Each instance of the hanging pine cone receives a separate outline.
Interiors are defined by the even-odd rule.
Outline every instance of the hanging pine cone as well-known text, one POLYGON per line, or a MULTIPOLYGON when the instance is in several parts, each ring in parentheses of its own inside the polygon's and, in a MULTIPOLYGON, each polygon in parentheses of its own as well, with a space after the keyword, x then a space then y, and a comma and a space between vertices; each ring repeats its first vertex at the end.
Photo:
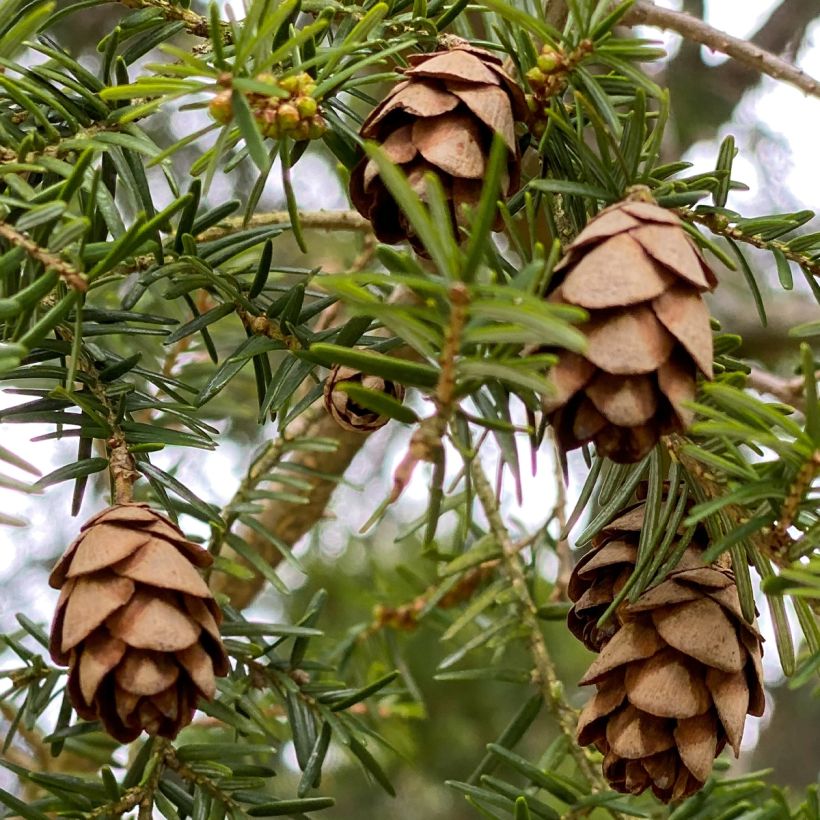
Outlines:
POLYGON ((593 625, 632 570, 643 506, 633 509, 608 527, 598 548, 578 564, 569 591, 576 603, 570 616, 571 629, 589 645, 601 651, 580 683, 596 686, 597 692, 581 712, 577 738, 582 745, 594 745, 604 755, 603 772, 614 790, 638 795, 649 787, 664 802, 684 798, 701 788, 712 770, 713 761, 728 742, 737 756, 747 714, 761 716, 764 709, 760 635, 743 617, 732 572, 703 563, 697 537, 687 549, 678 568, 660 584, 643 593, 635 603, 621 605, 612 617, 613 627, 598 631, 593 625))
POLYGON ((382 392, 386 395, 402 402, 405 394, 403 385, 372 375, 367 375, 353 368, 337 365, 326 379, 324 387, 324 403, 327 411, 340 427, 350 431, 366 433, 374 431, 386 425, 391 418, 357 404, 349 394, 339 388, 340 383, 351 382, 371 390, 382 392))
POLYGON ((651 450, 661 435, 686 429, 693 417, 683 403, 694 399, 697 371, 711 380, 713 351, 709 315, 701 294, 716 286, 716 279, 675 214, 645 201, 624 201, 604 210, 579 234, 556 269, 558 276, 549 300, 586 308, 591 318, 581 328, 589 343, 585 355, 563 352, 549 374, 557 393, 544 401, 543 408, 554 427, 560 447, 568 451, 593 440, 598 453, 621 463, 637 462, 651 450))
POLYGON ((122 743, 133 741, 141 732, 172 738, 191 722, 198 697, 210 699, 215 695, 215 676, 225 676, 230 668, 217 628, 222 614, 197 569, 211 565, 212 558, 205 549, 187 540, 176 526, 143 503, 113 505, 88 521, 52 571, 49 585, 61 591, 51 631, 50 652, 55 663, 69 666, 68 692, 79 717, 89 720, 100 719, 108 733, 122 743))
MULTIPOLYGON (((379 142, 389 159, 402 168, 410 184, 423 200, 426 195, 423 175, 430 170, 439 176, 450 204, 453 226, 463 223, 461 204, 475 206, 480 199, 493 132, 501 134, 508 149, 507 177, 501 185, 505 197, 517 190, 520 179, 520 157, 514 131, 514 122, 526 120, 528 111, 523 92, 501 66, 501 60, 491 53, 457 40, 451 49, 432 53, 411 55, 405 77, 368 116, 360 131, 362 138, 379 142)), ((381 180, 375 163, 364 157, 352 171, 350 183, 351 200, 358 211, 372 222, 375 234, 380 241, 393 244, 408 239, 420 249, 411 227, 381 180)), ((495 229, 500 230, 504 225, 498 217, 495 229)))

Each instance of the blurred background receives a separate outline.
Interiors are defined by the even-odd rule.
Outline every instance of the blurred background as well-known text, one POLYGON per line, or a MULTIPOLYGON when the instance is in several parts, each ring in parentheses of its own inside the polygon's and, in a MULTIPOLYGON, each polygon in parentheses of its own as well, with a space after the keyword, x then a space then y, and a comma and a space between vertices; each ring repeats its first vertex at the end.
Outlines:
MULTIPOLYGON (((471 818, 476 813, 442 783, 445 779, 464 780, 521 704, 521 687, 494 681, 452 683, 432 680, 430 670, 454 648, 439 640, 441 629, 434 616, 414 632, 380 631, 354 654, 354 663, 386 672, 399 645, 415 702, 382 703, 380 726, 396 752, 378 755, 403 799, 401 811, 341 752, 331 752, 324 789, 338 800, 327 816, 344 820, 361 817, 361 806, 369 806, 368 817, 471 818)), ((747 217, 820 206, 819 101, 679 39, 648 30, 643 35, 663 40, 670 58, 647 68, 672 90, 672 118, 667 134, 667 160, 686 159, 700 172, 713 168, 721 138, 733 133, 740 151, 733 172, 750 190, 733 192, 727 205, 747 217)), ((336 640, 356 625, 371 622, 375 605, 409 602, 432 582, 435 568, 423 558, 411 523, 425 511, 428 475, 421 468, 401 500, 375 529, 363 536, 358 531, 388 491, 394 468, 405 452, 411 429, 394 422, 370 437, 335 494, 325 520, 296 548, 308 574, 283 566, 279 572, 291 592, 285 597, 269 587, 245 615, 268 621, 293 622, 318 588, 329 591, 328 605, 318 626, 336 640)), ((56 485, 37 497, 0 490, 0 509, 28 520, 27 528, 0 530, 0 632, 15 630, 14 612, 23 611, 32 619, 47 623, 57 594, 46 585, 47 570, 87 517, 107 503, 107 481, 93 475, 78 519, 70 518, 72 483, 56 485)), ((820 775, 820 702, 808 685, 795 692, 781 679, 772 641, 765 661, 770 705, 763 720, 749 719, 742 758, 732 766, 735 773, 773 767, 772 781, 800 790, 820 775)), ((798 345, 786 335, 788 327, 817 318, 818 310, 805 282, 796 280, 792 292, 781 289, 771 255, 749 255, 767 305, 770 324, 762 328, 741 272, 718 269, 722 286, 711 298, 711 311, 728 329, 744 336, 742 355, 783 376, 793 375, 798 345)), ((222 505, 231 498, 254 452, 275 430, 257 426, 254 378, 248 367, 207 410, 206 420, 220 429, 216 453, 168 449, 153 459, 207 501, 222 505)), ((816 77, 820 76, 820 4, 815 0, 685 0, 682 7, 715 26, 788 57, 816 77)), ((538 454, 536 474, 526 476, 520 504, 511 485, 504 487, 504 513, 521 537, 542 527, 558 496, 553 459, 547 449, 538 454)), ((343 183, 332 156, 314 146, 294 170, 294 187, 302 210, 348 208, 343 183)), ((363 249, 360 235, 308 233, 308 257, 304 257, 286 233, 274 242, 278 265, 347 270, 363 249)), ((114 3, 71 15, 52 34, 91 71, 98 65, 97 43, 123 11, 114 3)), ((51 430, 44 426, 0 424, 0 441, 46 473, 75 459, 74 441, 30 441, 51 430)), ((575 704, 585 698, 573 685, 591 659, 558 621, 545 627, 551 650, 575 704)), ((161 147, 206 123, 206 113, 188 111, 152 118, 143 125, 161 147)), ((248 191, 255 180, 253 169, 245 162, 228 175, 218 172, 208 196, 212 205, 248 191)), ((174 363, 189 384, 201 385, 213 369, 207 355, 194 343, 174 363)), ((521 752, 536 760, 554 735, 549 721, 543 714, 525 738, 521 752)), ((243 333, 239 321, 231 317, 214 326, 214 341, 221 350, 233 349, 243 333)), ((290 794, 296 779, 294 754, 287 744, 281 749, 282 773, 276 785, 290 794)), ((582 460, 571 460, 566 503, 571 510, 586 475, 582 460)), ((278 175, 273 172, 258 210, 280 210, 284 202, 278 175)), ((153 337, 131 337, 130 343, 155 360, 164 354, 153 337)), ((175 157, 181 175, 204 146, 195 145, 175 157)), ((161 203, 166 184, 158 171, 149 176, 161 203)), ((556 562, 545 554, 542 568, 546 582, 556 573, 556 562)), ((0 392, 0 409, 19 403, 19 396, 0 392)), ((198 521, 182 521, 192 533, 207 536, 198 521)), ((526 441, 521 441, 522 462, 529 462, 526 441)), ((763 605, 763 632, 771 633, 763 605)), ((682 3, 658 3, 678 10, 682 3)), ((805 230, 820 230, 816 219, 805 230)), ((410 398, 425 413, 422 399, 410 398)), ((0 653, 0 665, 13 663, 0 653)), ((161 303, 167 314, 177 308, 161 303)))

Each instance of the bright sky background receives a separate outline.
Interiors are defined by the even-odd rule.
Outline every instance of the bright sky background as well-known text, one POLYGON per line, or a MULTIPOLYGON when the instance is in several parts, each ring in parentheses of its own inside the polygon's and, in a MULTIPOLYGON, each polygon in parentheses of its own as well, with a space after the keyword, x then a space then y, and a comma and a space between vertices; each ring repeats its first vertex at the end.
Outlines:
MULTIPOLYGON (((747 152, 749 128, 760 121, 787 147, 790 158, 782 176, 784 190, 803 207, 820 210, 820 163, 818 159, 818 132, 820 128, 820 101, 767 78, 741 102, 735 121, 721 132, 735 134, 740 152, 734 175, 751 186, 749 193, 735 194, 729 204, 749 217, 770 211, 770 191, 761 190, 754 157, 747 152)), ((31 560, 47 558, 53 547, 53 538, 43 536, 57 529, 67 542, 76 532, 81 522, 69 518, 71 483, 50 488, 44 496, 27 496, 0 489, 0 509, 29 520, 30 526, 24 530, 0 528, 0 589, 14 585, 25 592, 29 616, 47 621, 57 593, 42 585, 43 576, 26 569, 31 560)), ((184 465, 180 477, 204 498, 217 503, 227 501, 244 471, 239 449, 229 444, 208 456, 193 450, 194 467, 184 465)), ((0 425, 0 441, 37 466, 44 474, 74 459, 76 440, 30 444, 30 438, 51 430, 43 425, 0 425)), ((523 506, 519 507, 508 491, 504 507, 508 520, 531 528, 541 523, 554 502, 551 460, 542 453, 537 477, 526 481, 523 506)), ((326 528, 325 547, 329 558, 347 543, 349 533, 357 529, 381 499, 381 495, 344 489, 333 505, 342 526, 326 528)), ((775 4, 769 0, 714 0, 708 4, 708 22, 737 36, 748 36, 775 4)), ((342 191, 328 191, 329 174, 320 162, 310 158, 296 169, 300 174, 296 187, 304 207, 345 208, 342 191)), ((815 23, 801 52, 799 63, 809 74, 820 78, 820 24, 815 23)), ((409 521, 426 507, 426 474, 421 470, 401 501, 409 521)), ((714 166, 716 143, 696 144, 687 158, 706 169, 714 166)), ((390 443, 384 462, 387 476, 403 454, 409 433, 405 430, 390 443)), ((775 680, 779 673, 772 641, 765 659, 769 678, 775 680)), ((573 469, 570 491, 570 507, 583 481, 583 470, 573 469)), ((180 453, 173 451, 154 458, 159 467, 172 467, 180 453)), ((12 613, 3 603, 4 595, 0 599, 0 630, 12 624, 12 613)), ((0 392, 0 408, 17 403, 19 397, 0 392)), ((755 723, 748 729, 745 745, 754 744, 757 735, 755 723)), ((354 484, 361 479, 361 463, 349 475, 354 484)), ((675 49, 677 37, 665 37, 668 48, 675 49)), ((92 513, 87 500, 80 517, 86 518, 92 513)), ((301 581, 287 570, 287 580, 295 585, 301 581)), ((764 606, 763 629, 770 633, 764 606)), ((377 451, 379 433, 371 443, 377 451)), ((678 7, 668 0, 660 5, 678 7)))

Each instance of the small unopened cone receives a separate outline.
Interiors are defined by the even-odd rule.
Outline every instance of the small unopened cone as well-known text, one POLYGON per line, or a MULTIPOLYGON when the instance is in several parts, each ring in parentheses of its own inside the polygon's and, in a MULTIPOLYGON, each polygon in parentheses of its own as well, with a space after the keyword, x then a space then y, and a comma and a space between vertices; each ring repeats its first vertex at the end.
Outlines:
POLYGON ((49 584, 61 592, 51 630, 50 652, 55 663, 69 666, 69 696, 79 716, 88 720, 100 719, 108 733, 123 743, 132 741, 142 732, 172 738, 192 720, 198 698, 212 699, 216 690, 215 677, 227 675, 229 667, 218 629, 222 614, 197 569, 209 566, 213 559, 205 549, 187 540, 173 523, 143 503, 113 505, 88 521, 52 571, 49 584))
POLYGON ((377 430, 389 422, 390 418, 360 405, 338 386, 347 382, 353 383, 368 389, 384 393, 388 397, 402 401, 404 397, 404 387, 400 384, 372 375, 367 375, 353 368, 338 365, 332 370, 325 383, 324 390, 324 401, 326 410, 340 427, 350 431, 366 433, 377 430))

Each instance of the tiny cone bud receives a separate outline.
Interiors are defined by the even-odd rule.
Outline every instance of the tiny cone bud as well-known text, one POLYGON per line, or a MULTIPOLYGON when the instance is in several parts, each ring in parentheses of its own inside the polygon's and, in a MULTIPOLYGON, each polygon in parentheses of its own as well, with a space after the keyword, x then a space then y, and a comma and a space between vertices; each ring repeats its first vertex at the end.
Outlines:
MULTIPOLYGON (((514 122, 527 120, 528 114, 522 90, 501 67, 501 62, 495 55, 457 40, 451 49, 432 53, 411 55, 405 77, 367 117, 360 131, 362 138, 379 142, 387 157, 402 169, 411 184, 423 198, 425 173, 432 172, 439 177, 449 203, 453 229, 458 229, 463 218, 463 205, 474 206, 479 201, 493 135, 500 134, 507 147, 507 169, 500 196, 507 197, 518 189, 520 178, 520 158, 514 122)), ((365 157, 351 171, 350 194, 354 207, 372 222, 375 234, 381 242, 391 243, 409 240, 419 252, 423 249, 406 218, 382 181, 374 162, 365 157)), ((499 216, 495 223, 495 230, 502 230, 503 222, 499 216)))
POLYGON ((277 117, 277 109, 273 108, 266 108, 256 113, 256 121, 259 126, 261 133, 266 137, 277 139, 281 132, 277 117))
POLYGON ((219 636, 220 611, 197 568, 209 566, 213 559, 205 549, 187 540, 175 525, 145 504, 133 503, 113 505, 88 521, 52 571, 49 583, 61 592, 51 629, 50 652, 55 663, 69 666, 68 695, 79 716, 87 720, 100 719, 108 733, 122 743, 132 742, 142 731, 172 739, 191 722, 199 698, 212 699, 216 690, 215 677, 227 675, 230 666, 219 636))
POLYGON ((388 423, 390 418, 358 405, 344 390, 339 389, 339 385, 349 381, 369 389, 379 391, 401 402, 404 397, 404 387, 400 384, 389 381, 376 376, 366 375, 352 368, 336 365, 326 380, 324 388, 324 402, 326 410, 343 429, 364 433, 376 430, 388 423))
POLYGON ((547 78, 545 72, 541 70, 540 66, 529 69, 525 75, 530 84, 536 87, 545 85, 547 78))
POLYGON ((315 99, 309 96, 301 96, 296 99, 296 108, 300 116, 301 117, 307 119, 312 117, 317 113, 318 105, 315 99))
POLYGON ((765 706, 762 682, 762 640, 756 629, 744 619, 732 571, 707 564, 701 559, 708 540, 704 529, 699 527, 675 570, 659 584, 648 589, 633 603, 624 603, 613 613, 608 624, 600 629, 596 623, 634 570, 645 507, 640 503, 606 527, 595 541, 596 547, 579 562, 571 577, 567 593, 574 602, 568 621, 571 631, 599 654, 580 683, 585 686, 594 685, 597 691, 581 713, 578 726, 578 743, 595 746, 604 756, 603 773, 615 791, 638 794, 649 788, 663 803, 684 798, 701 789, 712 770, 714 760, 727 744, 738 755, 747 713, 760 717, 765 706))
POLYGON ((309 120, 308 133, 308 139, 317 139, 323 136, 327 129, 326 123, 320 115, 316 115, 309 120))
POLYGON ((233 119, 233 113, 231 95, 231 91, 223 91, 216 95, 209 103, 209 113, 215 120, 225 125, 233 119))
POLYGON ((309 122, 302 120, 295 125, 289 132, 291 137, 295 140, 298 141, 309 139, 310 129, 309 122))
POLYGON ((297 91, 298 91, 305 75, 299 74, 297 75, 292 75, 282 78, 278 82, 279 86, 284 90, 292 94, 297 91))
POLYGON ((550 374, 557 392, 542 403, 564 451, 592 441, 598 453, 620 463, 638 462, 652 449, 662 434, 684 431, 693 418, 687 403, 694 399, 698 374, 712 379, 712 336, 708 310, 701 295, 715 286, 717 281, 676 215, 650 202, 631 200, 612 205, 595 217, 569 246, 567 256, 556 266, 549 301, 580 306, 589 313, 589 321, 579 326, 589 342, 583 355, 562 351, 550 374))
POLYGON ((281 132, 287 132, 295 128, 300 122, 300 116, 296 106, 290 103, 283 103, 279 105, 276 113, 277 121, 281 132))
POLYGON ((545 74, 550 74, 561 65, 561 60, 560 55, 550 49, 549 51, 544 51, 537 57, 537 65, 541 72, 545 74))

